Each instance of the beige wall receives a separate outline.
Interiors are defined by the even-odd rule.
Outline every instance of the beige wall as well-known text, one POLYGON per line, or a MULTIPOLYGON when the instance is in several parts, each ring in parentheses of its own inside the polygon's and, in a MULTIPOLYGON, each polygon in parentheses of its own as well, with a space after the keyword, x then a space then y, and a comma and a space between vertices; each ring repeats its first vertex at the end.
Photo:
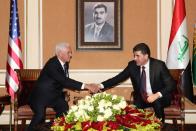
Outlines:
POLYGON ((157 21, 156 23, 157 18, 156 7, 157 9, 156 0, 152 0, 148 1, 144 0, 123 0, 123 50, 119 51, 76 51, 76 38, 75 40, 76 34, 76 1, 70 0, 55 0, 55 7, 59 7, 52 10, 54 7, 54 1, 43 0, 43 52, 44 64, 48 58, 54 54, 54 50, 55 44, 62 41, 66 41, 72 44, 73 50, 73 57, 70 68, 75 69, 117 69, 122 68, 127 65, 127 63, 132 56, 131 50, 134 45, 139 42, 147 42, 152 49, 152 54, 155 58, 157 53, 156 51, 157 39, 156 33, 157 21))
MULTIPOLYGON (((9 35, 9 26, 10 10, 10 0, 0 0, 0 69, 5 69, 6 66, 7 54, 8 41, 9 35)), ((20 29, 21 37, 22 49, 24 46, 24 0, 18 0, 18 11, 19 15, 20 29)))
MULTIPOLYGON (((128 61, 133 58, 131 51, 134 45, 139 42, 148 42, 152 52, 152 56, 164 60, 166 59, 171 20, 172 14, 172 0, 152 0, 148 1, 144 0, 123 0, 123 50, 119 51, 76 51, 76 31, 76 5, 75 0, 58 0, 54 1, 44 0, 18 0, 18 4, 20 20, 21 42, 22 40, 23 55, 25 68, 42 68, 48 58, 54 55, 54 50, 55 44, 62 41, 66 41, 73 45, 73 58, 71 62, 71 74, 75 79, 81 80, 93 82, 98 79, 101 80, 109 78, 117 73, 126 66, 128 61)), ((9 0, 0 0, 0 73, 0 85, 4 85, 5 77, 5 71, 7 55, 8 32, 9 18, 9 0)), ((193 25, 195 21, 196 11, 194 5, 196 5, 196 0, 188 0, 186 3, 188 32, 190 43, 190 54, 192 51, 192 41, 193 25)))
POLYGON ((187 17, 188 29, 188 34, 190 51, 190 56, 192 59, 192 50, 193 42, 193 38, 194 24, 196 24, 196 11, 195 6, 196 8, 195 4, 196 6, 196 1, 194 0, 186 0, 186 13, 187 17))
MULTIPOLYGON (((66 41, 72 44, 73 50, 73 58, 71 64, 71 69, 117 69, 122 68, 126 65, 128 60, 132 58, 131 50, 134 45, 139 42, 145 42, 149 43, 151 48, 153 57, 157 57, 157 11, 157 0, 145 1, 147 0, 124 0, 123 3, 123 50, 119 51, 76 51, 75 27, 76 23, 76 5, 75 1, 71 0, 55 0, 55 7, 53 1, 42 0, 42 7, 43 15, 42 13, 43 24, 43 65, 54 53, 54 48, 55 44, 62 41, 66 41)), ((8 0, 1 0, 0 3, 0 53, 0 69, 5 69, 6 65, 7 54, 7 50, 9 23, 9 8, 10 4, 8 0)), ((188 27, 188 32, 190 47, 190 54, 192 51, 192 41, 193 25, 196 20, 196 13, 194 5, 196 5, 196 0, 186 0, 187 19, 188 27)), ((24 50, 24 4, 26 0, 18 0, 18 5, 20 21, 20 27, 21 35, 22 47, 24 50)), ((161 44, 167 44, 166 42, 161 44)))

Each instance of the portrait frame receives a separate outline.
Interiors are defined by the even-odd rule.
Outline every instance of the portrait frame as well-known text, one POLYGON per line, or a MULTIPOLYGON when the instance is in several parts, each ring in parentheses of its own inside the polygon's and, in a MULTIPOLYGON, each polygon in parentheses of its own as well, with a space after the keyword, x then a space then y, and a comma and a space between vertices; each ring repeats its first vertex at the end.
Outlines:
POLYGON ((123 42, 122 35, 123 32, 122 25, 123 20, 122 15, 122 0, 76 0, 76 49, 79 50, 122 50, 123 46, 123 42), (87 31, 89 31, 88 27, 91 26, 90 28, 95 30, 94 26, 95 20, 94 14, 95 5, 101 4, 100 3, 105 5, 107 8, 107 16, 105 20, 106 21, 104 25, 102 27, 101 31, 99 38, 95 39, 93 34, 89 35, 87 31), (110 30, 110 28, 106 29, 106 23, 112 27, 110 30))

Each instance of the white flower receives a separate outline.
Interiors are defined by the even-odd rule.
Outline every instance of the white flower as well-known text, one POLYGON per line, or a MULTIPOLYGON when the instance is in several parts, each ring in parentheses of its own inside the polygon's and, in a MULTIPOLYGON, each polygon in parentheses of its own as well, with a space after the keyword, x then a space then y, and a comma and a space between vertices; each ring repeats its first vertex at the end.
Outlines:
POLYGON ((105 110, 104 114, 104 118, 107 119, 111 116, 112 116, 112 110, 109 108, 105 110))
POLYGON ((122 110, 123 109, 127 106, 127 105, 126 101, 121 101, 119 104, 122 110))
POLYGON ((85 99, 82 99, 78 101, 78 105, 83 105, 85 103, 84 100, 85 99))
POLYGON ((117 95, 113 95, 112 98, 112 100, 117 99, 117 95))
POLYGON ((102 107, 100 107, 98 108, 100 113, 103 113, 104 112, 104 108, 102 107))
POLYGON ((112 105, 112 103, 110 102, 106 102, 105 105, 105 107, 111 107, 112 105))
POLYGON ((119 104, 115 104, 117 105, 113 105, 113 108, 116 110, 120 110, 119 104))
POLYGON ((89 109, 87 110, 92 112, 94 109, 94 107, 93 106, 89 106, 88 108, 89 109))
POLYGON ((102 93, 98 93, 92 96, 87 96, 83 99, 79 100, 77 105, 71 107, 71 108, 68 112, 68 114, 66 118, 67 122, 80 121, 88 121, 86 120, 94 121, 92 120, 102 121, 113 120, 116 113, 121 113, 126 106, 126 102, 124 98, 119 96, 108 94, 104 92, 102 93), (113 110, 117 110, 115 111, 113 113, 113 110))
POLYGON ((70 111, 73 112, 77 111, 78 109, 78 107, 74 105, 74 106, 71 107, 70 111))
POLYGON ((99 103, 99 107, 104 107, 106 102, 103 98, 99 103))
POLYGON ((104 121, 104 117, 102 115, 98 115, 97 117, 97 121, 104 121))

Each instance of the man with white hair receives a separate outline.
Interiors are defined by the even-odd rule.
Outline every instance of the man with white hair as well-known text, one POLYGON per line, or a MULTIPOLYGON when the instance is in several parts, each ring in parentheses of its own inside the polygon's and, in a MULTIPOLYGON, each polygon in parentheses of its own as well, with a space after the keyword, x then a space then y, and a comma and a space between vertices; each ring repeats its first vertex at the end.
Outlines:
POLYGON ((28 131, 33 131, 36 127, 38 125, 45 122, 45 117, 46 107, 52 107, 56 113, 57 118, 58 117, 62 115, 68 111, 68 104, 66 100, 65 102, 65 95, 63 92, 63 88, 72 88, 77 90, 86 89, 90 90, 92 92, 96 92, 99 90, 94 87, 94 88, 87 84, 84 84, 78 81, 69 78, 68 70, 68 66, 70 61, 72 57, 72 51, 70 45, 66 43, 61 43, 57 45, 56 46, 56 55, 48 60, 40 74, 40 75, 37 81, 34 89, 31 94, 29 99, 29 103, 31 108, 34 113, 34 115, 28 128, 28 131))

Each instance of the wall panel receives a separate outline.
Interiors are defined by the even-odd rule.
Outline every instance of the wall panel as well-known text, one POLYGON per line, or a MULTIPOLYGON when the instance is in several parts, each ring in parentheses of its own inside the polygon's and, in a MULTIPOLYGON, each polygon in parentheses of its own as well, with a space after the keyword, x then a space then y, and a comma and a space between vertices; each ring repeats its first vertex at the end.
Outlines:
MULTIPOLYGON (((6 68, 7 54, 8 41, 9 31, 9 26, 10 10, 10 0, 0 0, 0 69, 4 69, 6 68)), ((24 0, 18 0, 18 11, 19 15, 20 29, 21 37, 22 49, 24 46, 24 0)))
POLYGON ((157 15, 156 13, 157 9, 157 5, 156 0, 152 0, 148 1, 144 0, 123 0, 123 50, 121 51, 76 51, 76 41, 75 37, 76 37, 75 33, 76 27, 75 28, 76 22, 76 5, 75 0, 56 0, 54 5, 54 1, 43 0, 43 52, 44 64, 54 53, 55 44, 59 42, 65 41, 71 44, 73 49, 73 57, 70 68, 75 69, 115 69, 124 68, 129 60, 133 58, 132 53, 132 48, 136 43, 141 42, 147 42, 152 49, 152 56, 156 57, 157 52, 156 51, 156 41, 157 15))

